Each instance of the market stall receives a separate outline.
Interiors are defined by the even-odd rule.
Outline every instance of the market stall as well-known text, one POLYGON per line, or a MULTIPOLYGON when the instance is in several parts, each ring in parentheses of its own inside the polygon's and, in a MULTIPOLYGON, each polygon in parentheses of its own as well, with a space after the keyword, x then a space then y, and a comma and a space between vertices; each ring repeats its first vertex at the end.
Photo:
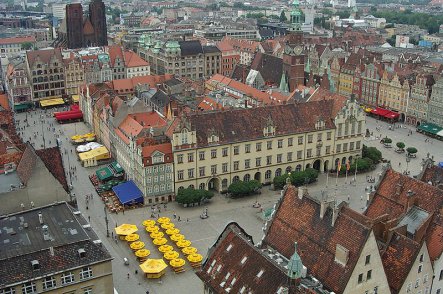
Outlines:
POLYGON ((122 205, 126 206, 131 205, 143 204, 144 199, 143 194, 140 190, 132 180, 125 182, 113 187, 112 189, 122 205))
POLYGON ((147 278, 158 278, 162 277, 165 273, 165 270, 168 266, 163 259, 147 259, 146 261, 141 264, 140 265, 141 270, 145 273, 147 278))

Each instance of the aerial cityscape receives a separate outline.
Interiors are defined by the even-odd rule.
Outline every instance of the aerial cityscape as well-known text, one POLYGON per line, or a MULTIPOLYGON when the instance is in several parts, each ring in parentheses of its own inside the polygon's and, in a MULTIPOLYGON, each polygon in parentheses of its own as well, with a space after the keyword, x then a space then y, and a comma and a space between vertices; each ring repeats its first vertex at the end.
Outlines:
POLYGON ((443 0, 296 0, 267 2, 214 1, 2 0, 0 10, 0 294, 62 293, 67 294, 193 294, 197 293, 278 294, 443 294, 443 0))

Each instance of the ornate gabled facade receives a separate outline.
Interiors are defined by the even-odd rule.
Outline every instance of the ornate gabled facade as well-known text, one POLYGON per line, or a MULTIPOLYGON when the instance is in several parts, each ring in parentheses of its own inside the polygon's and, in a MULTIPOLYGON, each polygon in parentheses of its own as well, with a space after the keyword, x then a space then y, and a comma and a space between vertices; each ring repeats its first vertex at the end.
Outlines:
POLYGON ((407 107, 406 116, 406 122, 413 125, 417 125, 427 120, 428 105, 432 91, 432 87, 435 82, 431 75, 420 74, 416 76, 415 84, 411 85, 411 91, 407 107))
POLYGON ((359 97, 359 101, 363 104, 376 107, 378 104, 379 89, 381 77, 380 66, 374 63, 366 64, 361 74, 361 89, 359 97))
POLYGON ((442 114, 443 112, 443 78, 441 75, 436 82, 432 87, 432 93, 429 102, 427 118, 427 121, 430 122, 443 126, 443 118, 442 114))
POLYGON ((384 70, 382 78, 380 82, 379 93, 379 105, 398 112, 400 113, 400 121, 404 121, 404 119, 409 99, 410 91, 409 81, 405 77, 401 77, 395 72, 392 73, 387 70, 384 70))

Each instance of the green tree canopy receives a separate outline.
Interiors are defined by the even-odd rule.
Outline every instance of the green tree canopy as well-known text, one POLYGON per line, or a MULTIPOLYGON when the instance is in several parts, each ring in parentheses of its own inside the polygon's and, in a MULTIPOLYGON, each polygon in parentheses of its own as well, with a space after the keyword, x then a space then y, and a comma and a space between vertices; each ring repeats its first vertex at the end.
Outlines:
POLYGON ((408 147, 406 150, 408 154, 414 154, 418 152, 417 148, 413 147, 408 147))
POLYGON ((287 18, 284 11, 281 11, 280 18, 279 17, 280 21, 281 22, 286 22, 287 20, 287 18))
POLYGON ((397 142, 396 145, 399 149, 404 149, 405 148, 405 144, 402 142, 397 142))
POLYGON ((362 157, 371 159, 374 163, 379 163, 382 158, 382 153, 375 147, 368 147, 365 145, 363 145, 362 152, 362 157))
POLYGON ((181 204, 184 204, 199 203, 204 199, 210 199, 214 196, 213 192, 199 189, 197 190, 193 188, 187 188, 185 189, 179 189, 178 193, 177 194, 176 201, 181 204))

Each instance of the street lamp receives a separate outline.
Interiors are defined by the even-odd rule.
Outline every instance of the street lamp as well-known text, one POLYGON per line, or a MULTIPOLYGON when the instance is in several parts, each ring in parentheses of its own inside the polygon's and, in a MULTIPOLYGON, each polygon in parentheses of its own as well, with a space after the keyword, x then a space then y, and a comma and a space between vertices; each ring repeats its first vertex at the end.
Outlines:
POLYGON ((109 236, 109 222, 107 213, 107 209, 105 205, 104 207, 105 220, 106 226, 106 234, 109 239, 110 234, 109 236))
POLYGON ((356 184, 357 177, 355 176, 357 176, 358 162, 359 154, 357 154, 356 156, 355 154, 355 159, 356 165, 355 169, 354 182, 356 184))

